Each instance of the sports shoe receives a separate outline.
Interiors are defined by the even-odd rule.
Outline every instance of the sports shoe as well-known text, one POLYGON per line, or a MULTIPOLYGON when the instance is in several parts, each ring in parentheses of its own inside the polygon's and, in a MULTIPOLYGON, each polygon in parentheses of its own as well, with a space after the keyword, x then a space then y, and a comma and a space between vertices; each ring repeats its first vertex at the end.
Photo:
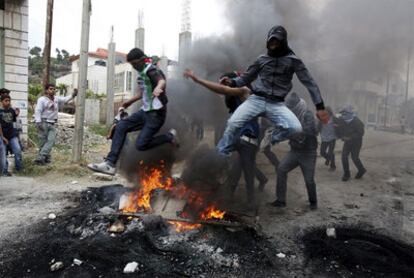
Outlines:
POLYGON ((271 128, 267 128, 265 131, 263 138, 260 143, 260 151, 263 152, 264 152, 267 147, 271 146, 271 142, 272 136, 274 129, 273 127, 269 127, 271 128))
POLYGON ((355 177, 355 179, 361 179, 363 176, 367 171, 366 169, 363 169, 359 171, 358 172, 355 177))
POLYGON ((45 160, 41 158, 37 158, 34 162, 36 162, 34 163, 40 166, 42 166, 46 164, 45 160))
POLYGON ((350 179, 350 175, 345 175, 342 177, 342 181, 345 182, 349 181, 350 179))
POLYGON ((116 171, 116 168, 112 166, 107 162, 106 161, 98 164, 88 164, 87 167, 91 170, 95 172, 98 172, 110 175, 115 175, 116 171))
POLYGON ((180 148, 180 143, 177 131, 176 129, 170 129, 169 132, 172 136, 172 140, 171 142, 174 146, 178 148, 179 146, 180 148))
POLYGON ((266 185, 268 181, 267 177, 264 181, 259 184, 258 188, 259 192, 263 192, 266 185))
POLYGON ((278 200, 275 201, 267 204, 274 207, 278 207, 281 208, 286 207, 286 202, 282 202, 278 200))

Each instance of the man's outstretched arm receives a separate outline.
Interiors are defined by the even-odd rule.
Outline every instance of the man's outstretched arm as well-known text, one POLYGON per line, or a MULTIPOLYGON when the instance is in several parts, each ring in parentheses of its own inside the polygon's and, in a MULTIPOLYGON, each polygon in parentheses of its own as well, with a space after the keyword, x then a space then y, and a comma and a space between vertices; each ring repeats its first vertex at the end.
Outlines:
POLYGON ((250 90, 244 87, 240 88, 233 88, 203 79, 200 78, 195 75, 193 71, 192 71, 188 69, 184 72, 184 77, 192 79, 195 83, 197 83, 211 91, 217 94, 232 96, 238 96, 242 97, 250 93, 250 90))

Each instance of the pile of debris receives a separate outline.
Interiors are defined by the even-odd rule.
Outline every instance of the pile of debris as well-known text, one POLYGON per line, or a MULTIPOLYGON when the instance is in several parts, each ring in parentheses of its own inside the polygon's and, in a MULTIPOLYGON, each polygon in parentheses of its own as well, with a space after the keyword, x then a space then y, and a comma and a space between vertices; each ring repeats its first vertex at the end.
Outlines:
MULTIPOLYGON (((65 145, 72 146, 75 124, 75 116, 70 114, 63 113, 59 113, 58 119, 58 132, 56 142, 56 144, 61 145, 65 145)), ((84 146, 87 148, 94 145, 101 144, 107 144, 107 139, 90 131, 86 125, 84 132, 84 146)))
POLYGON ((178 233, 174 226, 160 216, 150 214, 139 217, 120 216, 118 210, 120 196, 130 191, 119 184, 100 188, 92 188, 81 193, 79 206, 63 215, 59 215, 54 219, 47 219, 35 229, 35 237, 26 242, 16 243, 6 246, 4 250, 10 250, 13 255, 3 253, 2 264, 0 271, 0 277, 117 277, 127 273, 135 272, 138 276, 155 277, 276 277, 278 265, 277 249, 266 239, 262 237, 253 229, 244 227, 237 229, 214 225, 201 225, 196 229, 178 233))

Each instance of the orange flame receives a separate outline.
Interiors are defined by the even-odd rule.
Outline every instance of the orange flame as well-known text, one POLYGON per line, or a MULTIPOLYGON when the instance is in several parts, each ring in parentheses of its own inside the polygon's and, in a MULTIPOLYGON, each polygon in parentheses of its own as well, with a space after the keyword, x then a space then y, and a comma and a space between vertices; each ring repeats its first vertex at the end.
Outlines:
MULTIPOLYGON (((141 187, 136 191, 129 194, 127 205, 121 210, 125 213, 146 212, 151 212, 151 194, 153 190, 160 189, 168 191, 177 198, 185 200, 195 212, 201 211, 198 215, 199 219, 203 220, 216 219, 224 219, 225 212, 218 209, 213 205, 209 205, 200 193, 186 187, 183 183, 173 186, 173 181, 171 177, 166 178, 164 175, 164 166, 162 160, 158 168, 150 168, 145 167, 142 161, 140 162, 141 172, 140 181, 141 187)), ((179 221, 167 221, 171 224, 174 225, 177 232, 181 232, 200 228, 203 225, 199 224, 190 223, 179 221)), ((190 216, 185 210, 181 216, 183 217, 190 216)))
POLYGON ((175 227, 175 231, 178 233, 183 232, 200 228, 203 225, 199 224, 196 224, 184 222, 178 221, 168 221, 168 223, 169 223, 175 227))
POLYGON ((223 219, 225 214, 225 212, 217 209, 213 206, 210 206, 202 212, 200 216, 200 217, 202 220, 215 219, 223 219))
POLYGON ((123 208, 123 212, 127 212, 131 213, 139 211, 150 211, 151 209, 150 200, 151 202, 151 194, 153 190, 157 189, 161 189, 170 190, 172 187, 172 179, 170 178, 164 179, 161 170, 156 168, 150 170, 149 174, 145 175, 141 178, 141 186, 139 190, 129 195, 129 200, 127 206, 123 208))

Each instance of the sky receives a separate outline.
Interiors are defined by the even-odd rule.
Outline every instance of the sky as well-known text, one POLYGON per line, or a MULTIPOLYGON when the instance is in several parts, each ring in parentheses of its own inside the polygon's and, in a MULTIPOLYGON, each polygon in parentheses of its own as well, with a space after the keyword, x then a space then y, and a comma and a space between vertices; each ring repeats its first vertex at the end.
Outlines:
MULTIPOLYGON (((144 26, 146 31, 145 46, 145 52, 149 55, 160 55, 164 54, 171 59, 178 59, 178 35, 181 30, 181 14, 182 0, 92 0, 92 7, 89 50, 93 51, 100 47, 107 48, 110 37, 111 24, 114 26, 114 40, 116 44, 116 50, 127 53, 134 45, 134 32, 138 25, 138 12, 140 8, 144 10, 144 26)), ((52 53, 54 57, 56 48, 67 50, 71 54, 78 54, 80 49, 82 0, 54 0, 54 9, 52 43, 52 53)), ((192 0, 192 26, 193 38, 208 36, 214 34, 218 34, 228 31, 222 26, 226 26, 219 0, 192 0)), ((43 49, 46 18, 47 0, 30 0, 29 5, 29 47, 39 46, 43 49)))

